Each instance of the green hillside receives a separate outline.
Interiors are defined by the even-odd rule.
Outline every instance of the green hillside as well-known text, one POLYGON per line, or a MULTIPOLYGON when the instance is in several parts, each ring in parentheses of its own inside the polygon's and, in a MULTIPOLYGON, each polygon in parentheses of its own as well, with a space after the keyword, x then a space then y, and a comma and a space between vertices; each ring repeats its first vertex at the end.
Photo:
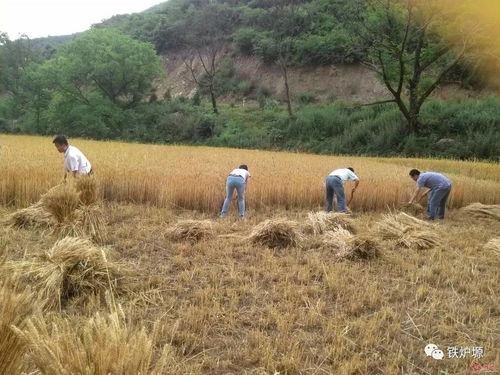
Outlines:
POLYGON ((408 155, 495 159, 500 158, 500 103, 498 96, 438 102, 433 93, 449 81, 473 92, 485 85, 477 73, 480 63, 472 64, 440 37, 437 26, 428 22, 424 34, 418 8, 408 8, 397 2, 354 0, 270 0, 232 1, 170 0, 140 13, 115 16, 76 36, 11 41, 3 36, 0 49, 0 131, 45 134, 64 133, 70 136, 155 142, 180 142, 256 148, 297 149, 313 152, 382 155, 408 155), (288 84, 289 70, 303 67, 312 69, 333 64, 348 64, 369 67, 387 89, 387 97, 381 98, 379 103, 337 100, 333 91, 326 101, 317 102, 314 92, 305 92, 288 84), (285 94, 277 96, 235 72, 233 61, 238 56, 252 56, 265 64, 278 67, 285 94), (165 72, 159 56, 174 56, 182 61, 186 74, 182 79, 191 80, 196 89, 190 95, 174 97, 164 89, 165 72))

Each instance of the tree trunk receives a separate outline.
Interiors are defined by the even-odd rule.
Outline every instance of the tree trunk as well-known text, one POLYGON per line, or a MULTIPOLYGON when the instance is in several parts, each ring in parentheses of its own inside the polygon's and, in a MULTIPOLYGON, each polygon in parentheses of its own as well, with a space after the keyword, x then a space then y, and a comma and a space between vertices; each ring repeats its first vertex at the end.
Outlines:
POLYGON ((217 106, 216 99, 213 86, 211 83, 209 87, 211 99, 213 110, 214 113, 217 114, 218 114, 218 110, 217 106))
POLYGON ((287 105, 287 109, 289 117, 293 117, 292 104, 291 106, 290 91, 288 81, 287 66, 286 62, 281 59, 280 60, 280 65, 282 72, 284 80, 286 101, 287 105))
POLYGON ((417 112, 416 114, 412 114, 408 120, 409 133, 414 134, 418 133, 419 132, 421 128, 421 124, 419 119, 419 115, 417 112))
POLYGON ((424 27, 420 32, 416 48, 414 54, 413 73, 411 78, 409 81, 409 109, 408 124, 410 133, 418 133, 420 129, 419 113, 420 111, 418 91, 421 81, 422 74, 421 59, 422 46, 424 45, 425 34, 426 34, 424 27))

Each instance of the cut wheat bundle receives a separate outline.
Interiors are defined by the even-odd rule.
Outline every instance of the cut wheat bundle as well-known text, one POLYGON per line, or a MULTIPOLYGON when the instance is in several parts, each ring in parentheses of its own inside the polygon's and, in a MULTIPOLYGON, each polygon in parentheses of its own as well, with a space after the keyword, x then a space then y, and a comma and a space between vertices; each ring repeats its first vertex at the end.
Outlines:
POLYGON ((298 223, 294 221, 287 220, 287 219, 278 218, 276 219, 269 219, 262 222, 254 227, 248 239, 253 243, 273 248, 284 248, 292 246, 297 246, 303 237, 300 233, 298 223))
POLYGON ((92 202, 97 202, 97 186, 94 178, 86 177, 80 177, 73 182, 57 185, 45 193, 38 202, 31 206, 17 211, 9 216, 6 221, 8 225, 18 228, 38 228, 49 229, 55 234, 61 237, 69 236, 88 237, 100 244, 104 244, 107 238, 105 216, 101 205, 92 202))
POLYGON ((165 236, 170 239, 176 241, 188 241, 192 243, 198 242, 203 239, 208 239, 214 237, 214 223, 209 220, 184 220, 178 222, 166 230, 165 236))
POLYGON ((462 208, 461 212, 472 217, 480 219, 489 219, 500 220, 500 205, 489 205, 478 203, 474 203, 462 208))
POLYGON ((341 228, 332 231, 325 232, 322 237, 323 241, 323 247, 332 250, 336 258, 340 260, 346 259, 351 260, 366 260, 375 258, 380 255, 380 248, 375 239, 360 235, 354 235, 345 229, 341 228))
POLYGON ((311 233, 315 235, 325 233, 323 232, 334 230, 339 227, 346 229, 352 233, 356 233, 355 223, 353 219, 349 214, 343 213, 312 212, 307 214, 308 215, 304 230, 307 233, 311 233))
POLYGON ((79 200, 82 205, 93 205, 99 201, 99 193, 98 184, 96 178, 92 176, 82 176, 75 179, 75 188, 79 195, 79 200))
POLYGON ((56 218, 43 206, 42 202, 38 202, 23 209, 18 210, 7 217, 6 223, 12 227, 25 229, 30 228, 47 228, 55 226, 57 222, 56 218))
POLYGON ((394 213, 384 215, 383 219, 377 224, 375 233, 379 235, 381 239, 391 240, 395 240, 397 245, 407 248, 424 249, 428 249, 440 244, 439 238, 433 229, 433 226, 429 223, 402 212, 396 214, 394 213))
POLYGON ((121 291, 123 284, 123 278, 129 272, 122 266, 108 260, 108 249, 97 247, 88 240, 74 237, 66 237, 59 241, 48 251, 33 259, 6 263, 7 270, 26 282, 31 282, 40 297, 44 299, 46 308, 60 308, 70 299, 81 298, 83 302, 88 297, 98 295, 104 295, 105 291, 121 291))

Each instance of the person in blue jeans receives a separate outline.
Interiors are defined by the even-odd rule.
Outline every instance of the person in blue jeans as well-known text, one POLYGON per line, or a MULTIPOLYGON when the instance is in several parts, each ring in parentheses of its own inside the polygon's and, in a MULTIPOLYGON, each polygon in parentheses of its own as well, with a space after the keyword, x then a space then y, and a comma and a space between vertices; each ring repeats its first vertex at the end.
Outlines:
POLYGON ((247 165, 240 165, 239 168, 232 170, 228 176, 226 182, 226 195, 223 206, 221 212, 220 217, 226 217, 231 203, 234 192, 236 190, 238 195, 239 217, 243 218, 245 214, 245 195, 246 185, 248 180, 251 176, 248 170, 247 165))
POLYGON ((355 185, 352 190, 352 194, 355 192, 359 184, 359 179, 354 172, 354 168, 351 167, 335 170, 328 175, 326 179, 326 211, 330 213, 333 209, 333 199, 335 194, 337 198, 337 210, 340 212, 346 212, 346 205, 344 189, 344 185, 346 181, 350 180, 354 181, 355 185))
POLYGON ((427 215, 429 220, 434 220, 436 219, 443 220, 445 215, 446 204, 451 191, 452 185, 451 181, 443 175, 439 173, 428 171, 422 173, 416 169, 412 169, 409 174, 412 179, 416 182, 416 189, 412 197, 409 202, 409 205, 419 201, 427 195, 429 195, 427 203, 427 215))

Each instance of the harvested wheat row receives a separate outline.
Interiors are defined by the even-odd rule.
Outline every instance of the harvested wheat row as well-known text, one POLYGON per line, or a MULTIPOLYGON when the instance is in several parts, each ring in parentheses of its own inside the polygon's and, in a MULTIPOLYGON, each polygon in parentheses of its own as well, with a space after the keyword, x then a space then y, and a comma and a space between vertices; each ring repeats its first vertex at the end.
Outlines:
POLYGON ((384 215, 383 219, 376 225, 376 232, 382 239, 395 240, 397 245, 407 248, 426 249, 439 245, 440 241, 438 236, 433 230, 432 225, 422 220, 421 220, 402 212, 397 214, 390 214, 384 215))
POLYGON ((208 239, 214 237, 214 223, 209 220, 184 220, 178 222, 166 230, 165 235, 168 238, 175 241, 187 241, 193 243, 199 242, 203 239, 208 239))
POLYGON ((500 205, 487 205, 479 203, 473 203, 461 209, 461 212, 467 215, 480 219, 491 219, 500 220, 500 205))
POLYGON ((16 329, 17 334, 26 342, 30 349, 30 356, 35 365, 42 374, 63 375, 71 374, 90 375, 106 375, 110 374, 131 375, 143 374, 154 375, 159 375, 163 373, 166 362, 171 355, 170 347, 166 345, 158 358, 154 361, 155 342, 157 338, 157 325, 150 334, 144 327, 136 328, 127 323, 122 313, 116 312, 108 315, 97 314, 84 322, 58 317, 53 319, 53 323, 49 325, 41 316, 29 321, 27 327, 16 329))
POLYGON ((35 297, 31 291, 27 289, 16 291, 19 287, 8 280, 0 284, 0 374, 19 374, 22 372, 20 368, 22 360, 27 348, 25 344, 12 329, 13 325, 24 329, 26 320, 32 313, 35 307, 35 297))
POLYGON ((483 250, 488 251, 492 251, 500 253, 500 237, 496 237, 491 239, 484 245, 483 250))
POLYGON ((302 238, 297 222, 279 218, 277 219, 269 219, 260 223, 254 227, 248 239, 253 243, 269 247, 270 248, 284 248, 298 245, 302 238))
POLYGON ((339 227, 346 229, 352 233, 356 232, 354 221, 350 215, 343 213, 312 212, 308 214, 307 221, 305 225, 304 231, 307 233, 317 234, 321 234, 327 231, 332 231, 339 227))
POLYGON ((84 301, 91 296, 102 295, 108 290, 114 291, 122 287, 122 280, 126 271, 125 269, 107 259, 107 249, 95 247, 89 240, 72 237, 66 237, 58 242, 47 252, 31 260, 11 262, 6 265, 7 270, 26 282, 31 282, 40 297, 44 299, 46 308, 61 308, 64 303, 72 299, 80 298, 84 301))

